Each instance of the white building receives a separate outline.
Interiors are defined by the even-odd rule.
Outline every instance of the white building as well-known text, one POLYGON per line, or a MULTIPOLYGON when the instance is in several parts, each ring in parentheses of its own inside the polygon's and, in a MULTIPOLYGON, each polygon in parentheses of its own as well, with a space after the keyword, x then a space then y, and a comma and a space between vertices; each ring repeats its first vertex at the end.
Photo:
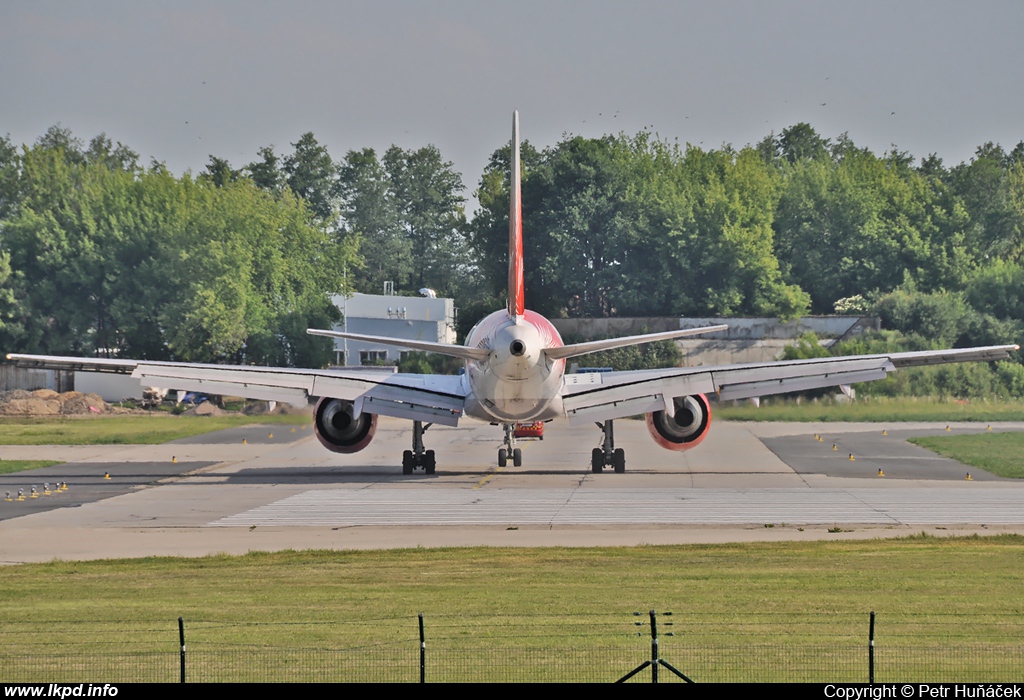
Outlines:
MULTIPOLYGON (((409 297, 389 295, 357 294, 350 297, 334 296, 331 301, 342 311, 344 319, 334 330, 360 334, 454 344, 456 340, 454 301, 448 298, 409 297)), ((335 361, 338 366, 352 366, 397 362, 405 351, 399 348, 358 341, 335 339, 335 361)))

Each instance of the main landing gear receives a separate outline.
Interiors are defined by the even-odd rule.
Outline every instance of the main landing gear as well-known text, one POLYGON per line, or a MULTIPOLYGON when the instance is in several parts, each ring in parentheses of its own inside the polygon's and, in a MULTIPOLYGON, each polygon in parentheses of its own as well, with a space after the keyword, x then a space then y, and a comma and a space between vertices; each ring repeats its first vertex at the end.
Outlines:
POLYGON ((612 466, 615 473, 625 473, 625 458, 624 449, 614 447, 614 439, 613 420, 607 420, 603 423, 595 423, 601 429, 603 434, 601 447, 593 448, 591 465, 593 473, 602 473, 605 466, 612 466))
POLYGON ((507 466, 508 460, 511 456, 513 462, 513 466, 518 467, 522 466, 522 450, 516 446, 515 424, 502 424, 504 432, 504 441, 503 446, 498 451, 498 457, 497 461, 498 467, 503 467, 507 466))
POLYGON ((423 435, 432 423, 425 424, 417 420, 413 422, 412 450, 404 450, 403 455, 402 466, 404 475, 411 475, 416 467, 422 467, 427 475, 431 475, 435 473, 436 464, 435 451, 424 449, 423 435))

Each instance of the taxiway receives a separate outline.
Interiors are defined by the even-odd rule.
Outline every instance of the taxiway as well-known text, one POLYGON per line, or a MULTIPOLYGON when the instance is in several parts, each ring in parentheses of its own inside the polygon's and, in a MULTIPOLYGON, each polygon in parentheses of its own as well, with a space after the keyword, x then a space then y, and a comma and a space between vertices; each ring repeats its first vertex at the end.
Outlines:
MULTIPOLYGON (((627 473, 592 474, 588 454, 598 441, 598 430, 549 423, 546 440, 524 442, 524 467, 496 468, 494 462, 500 429, 475 422, 458 429, 433 426, 425 437, 438 456, 437 475, 402 476, 399 455, 411 437, 409 422, 382 418, 375 441, 364 451, 350 456, 327 452, 306 429, 281 426, 239 428, 157 446, 0 446, 0 459, 56 459, 67 463, 45 469, 0 476, 0 493, 67 480, 69 490, 22 501, 0 501, 0 562, 228 553, 289 548, 362 548, 473 545, 514 546, 580 546, 895 536, 926 530, 934 534, 1003 531, 1024 532, 1024 484, 973 470, 905 442, 909 435, 948 434, 943 425, 716 423, 702 446, 686 453, 666 452, 653 443, 641 421, 616 421, 617 445, 627 449, 627 473)), ((949 433, 985 431, 983 424, 953 424, 949 433)), ((994 424, 994 430, 1023 430, 1024 424, 994 424)))

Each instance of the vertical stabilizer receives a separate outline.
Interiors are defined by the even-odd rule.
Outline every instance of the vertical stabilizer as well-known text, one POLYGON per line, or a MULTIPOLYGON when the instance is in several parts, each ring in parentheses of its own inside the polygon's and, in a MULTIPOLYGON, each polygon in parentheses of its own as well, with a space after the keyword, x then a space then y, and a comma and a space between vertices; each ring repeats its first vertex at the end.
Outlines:
POLYGON ((514 320, 524 316, 524 279, 522 237, 521 180, 519 129, 518 111, 513 112, 513 130, 511 156, 510 195, 509 267, 508 280, 508 313, 514 320))

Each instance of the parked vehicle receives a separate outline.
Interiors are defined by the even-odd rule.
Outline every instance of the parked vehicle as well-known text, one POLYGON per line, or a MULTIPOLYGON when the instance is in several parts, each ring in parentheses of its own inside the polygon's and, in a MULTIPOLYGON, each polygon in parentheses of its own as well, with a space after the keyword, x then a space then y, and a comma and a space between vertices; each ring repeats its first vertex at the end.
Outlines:
POLYGON ((515 427, 514 434, 514 438, 535 438, 543 440, 544 426, 544 422, 534 422, 532 423, 517 423, 515 427))

